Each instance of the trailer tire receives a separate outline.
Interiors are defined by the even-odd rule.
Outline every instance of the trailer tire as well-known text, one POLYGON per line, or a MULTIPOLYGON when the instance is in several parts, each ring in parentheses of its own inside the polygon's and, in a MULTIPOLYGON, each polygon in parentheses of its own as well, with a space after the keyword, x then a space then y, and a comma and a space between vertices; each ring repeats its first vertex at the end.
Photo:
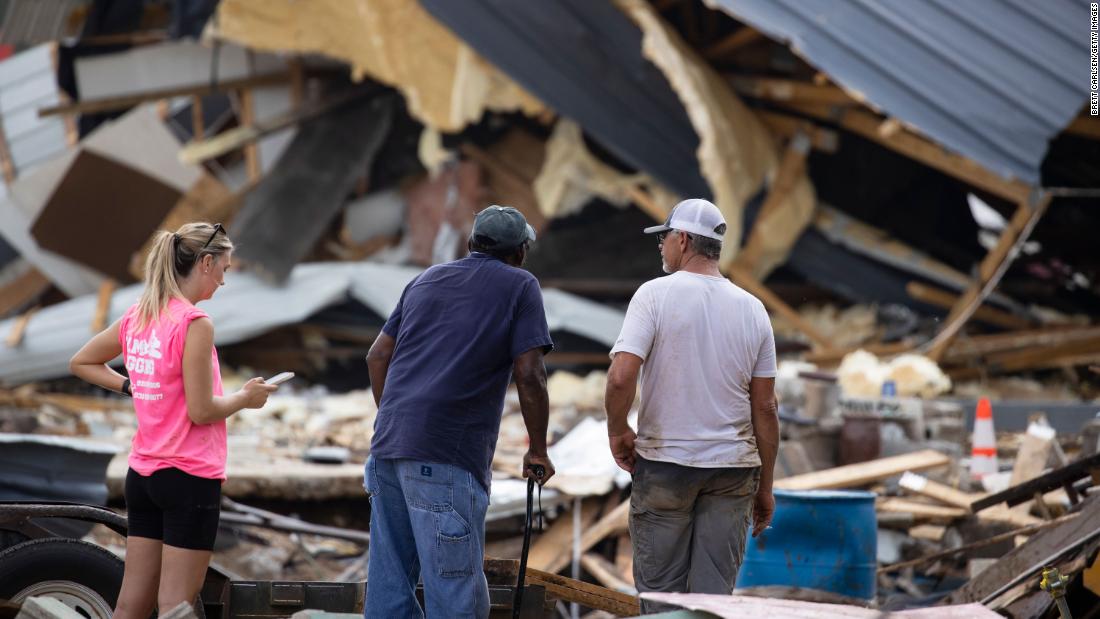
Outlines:
POLYGON ((65 538, 44 538, 23 542, 0 552, 0 599, 20 603, 29 597, 44 596, 56 598, 89 619, 109 619, 116 604, 124 573, 124 562, 112 553, 91 543, 65 538))

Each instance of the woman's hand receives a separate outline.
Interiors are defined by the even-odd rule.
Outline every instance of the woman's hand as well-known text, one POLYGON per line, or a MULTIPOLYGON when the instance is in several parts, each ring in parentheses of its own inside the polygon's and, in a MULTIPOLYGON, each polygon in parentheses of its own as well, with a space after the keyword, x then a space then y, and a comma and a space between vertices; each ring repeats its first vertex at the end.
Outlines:
POLYGON ((265 383, 263 377, 256 377, 249 380, 240 390, 245 408, 257 409, 263 407, 266 403, 269 395, 278 389, 278 385, 270 385, 265 383))

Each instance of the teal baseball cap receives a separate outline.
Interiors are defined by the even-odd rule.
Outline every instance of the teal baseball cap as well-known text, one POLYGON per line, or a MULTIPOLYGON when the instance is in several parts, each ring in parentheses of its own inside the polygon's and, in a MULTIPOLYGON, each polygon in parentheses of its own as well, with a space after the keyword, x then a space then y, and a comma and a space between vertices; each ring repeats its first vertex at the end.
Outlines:
POLYGON ((528 241, 536 241, 535 230, 530 226, 522 213, 512 207, 493 205, 484 209, 475 216, 471 236, 480 244, 488 248, 506 250, 518 247, 528 241))

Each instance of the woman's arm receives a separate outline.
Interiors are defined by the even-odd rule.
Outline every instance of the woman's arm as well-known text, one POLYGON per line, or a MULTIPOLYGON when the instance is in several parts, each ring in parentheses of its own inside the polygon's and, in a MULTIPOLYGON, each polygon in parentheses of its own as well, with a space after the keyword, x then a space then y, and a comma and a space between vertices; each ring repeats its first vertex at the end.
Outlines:
POLYGON ((198 318, 190 323, 186 335, 183 358, 183 375, 188 414, 194 424, 207 424, 222 420, 245 408, 261 408, 266 402, 268 394, 276 390, 278 386, 265 384, 262 378, 257 377, 248 381, 241 390, 227 396, 214 396, 213 391, 213 371, 211 357, 214 338, 213 322, 208 318, 198 318))
POLYGON ((120 319, 92 338, 71 358, 69 366, 71 373, 85 381, 116 392, 122 392, 122 386, 125 380, 124 376, 106 365, 123 353, 119 338, 120 319))

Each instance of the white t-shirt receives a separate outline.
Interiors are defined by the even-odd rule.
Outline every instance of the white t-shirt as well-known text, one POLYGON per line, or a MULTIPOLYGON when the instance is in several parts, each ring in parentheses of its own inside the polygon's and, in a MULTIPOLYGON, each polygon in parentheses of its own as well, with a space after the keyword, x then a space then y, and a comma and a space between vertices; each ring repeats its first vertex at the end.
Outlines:
POLYGON ((774 377, 776 373, 775 345, 770 319, 761 301, 724 278, 681 271, 644 283, 632 297, 620 335, 610 353, 629 352, 643 359, 641 374, 641 404, 638 420, 637 454, 646 459, 704 468, 760 466, 751 419, 749 387, 751 377, 774 377))

